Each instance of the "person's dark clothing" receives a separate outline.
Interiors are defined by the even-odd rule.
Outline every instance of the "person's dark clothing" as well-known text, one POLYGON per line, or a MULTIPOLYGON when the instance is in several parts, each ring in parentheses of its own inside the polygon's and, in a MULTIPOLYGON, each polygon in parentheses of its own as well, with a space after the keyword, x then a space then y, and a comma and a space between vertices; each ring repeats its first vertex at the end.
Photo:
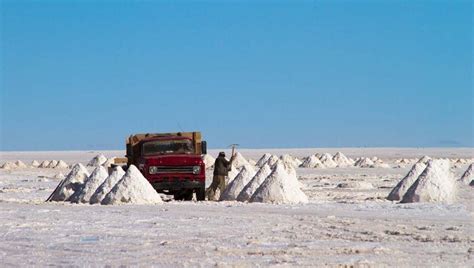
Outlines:
POLYGON ((214 169, 214 173, 213 173, 216 177, 216 175, 223 176, 227 176, 229 171, 231 170, 232 160, 233 160, 232 157, 230 161, 229 161, 224 157, 220 156, 215 160, 214 169))

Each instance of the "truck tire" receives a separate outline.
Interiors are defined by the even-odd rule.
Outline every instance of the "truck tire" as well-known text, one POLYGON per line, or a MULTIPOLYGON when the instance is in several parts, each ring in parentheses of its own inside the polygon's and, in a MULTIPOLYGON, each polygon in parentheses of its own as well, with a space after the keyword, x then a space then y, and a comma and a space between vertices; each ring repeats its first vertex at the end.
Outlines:
POLYGON ((205 199, 206 191, 205 186, 203 186, 201 187, 196 189, 196 197, 197 201, 205 201, 205 199))
POLYGON ((192 191, 187 191, 182 194, 184 195, 182 195, 184 200, 187 201, 191 201, 193 198, 193 191, 191 190, 192 191))

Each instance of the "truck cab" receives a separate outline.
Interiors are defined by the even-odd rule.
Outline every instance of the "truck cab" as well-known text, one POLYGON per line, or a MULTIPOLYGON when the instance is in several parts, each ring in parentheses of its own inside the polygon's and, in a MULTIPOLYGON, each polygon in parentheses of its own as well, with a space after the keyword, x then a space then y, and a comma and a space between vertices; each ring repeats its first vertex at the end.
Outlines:
POLYGON ((201 140, 201 136, 200 132, 179 132, 177 133, 139 134, 130 136, 127 140, 127 165, 136 165, 141 172, 154 188, 158 192, 173 195, 176 200, 191 200, 195 192, 197 200, 205 200, 205 167, 201 154, 205 154, 207 149, 206 142, 201 140))

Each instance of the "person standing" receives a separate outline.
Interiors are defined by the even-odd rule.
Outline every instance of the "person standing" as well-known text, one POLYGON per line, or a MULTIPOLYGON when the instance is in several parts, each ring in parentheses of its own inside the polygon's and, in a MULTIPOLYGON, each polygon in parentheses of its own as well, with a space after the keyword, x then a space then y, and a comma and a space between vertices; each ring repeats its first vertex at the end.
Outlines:
POLYGON ((218 187, 221 195, 223 193, 226 187, 226 178, 228 174, 232 167, 232 163, 235 157, 235 153, 231 158, 229 162, 225 157, 225 153, 221 151, 215 161, 214 166, 213 180, 210 186, 206 192, 209 201, 215 201, 215 194, 218 187))

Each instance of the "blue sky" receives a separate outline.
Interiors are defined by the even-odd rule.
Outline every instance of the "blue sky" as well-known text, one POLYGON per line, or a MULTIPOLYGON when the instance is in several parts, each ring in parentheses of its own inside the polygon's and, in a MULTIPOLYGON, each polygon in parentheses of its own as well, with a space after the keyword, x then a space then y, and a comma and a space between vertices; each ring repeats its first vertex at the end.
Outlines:
POLYGON ((429 146, 474 146, 473 135, 472 5, 470 1, 179 1, 3 1, 1 8, 1 101, 0 150, 60 150, 123 149, 125 137, 132 133, 186 130, 201 130, 210 147, 217 148, 236 142, 248 148, 290 147, 429 146))

